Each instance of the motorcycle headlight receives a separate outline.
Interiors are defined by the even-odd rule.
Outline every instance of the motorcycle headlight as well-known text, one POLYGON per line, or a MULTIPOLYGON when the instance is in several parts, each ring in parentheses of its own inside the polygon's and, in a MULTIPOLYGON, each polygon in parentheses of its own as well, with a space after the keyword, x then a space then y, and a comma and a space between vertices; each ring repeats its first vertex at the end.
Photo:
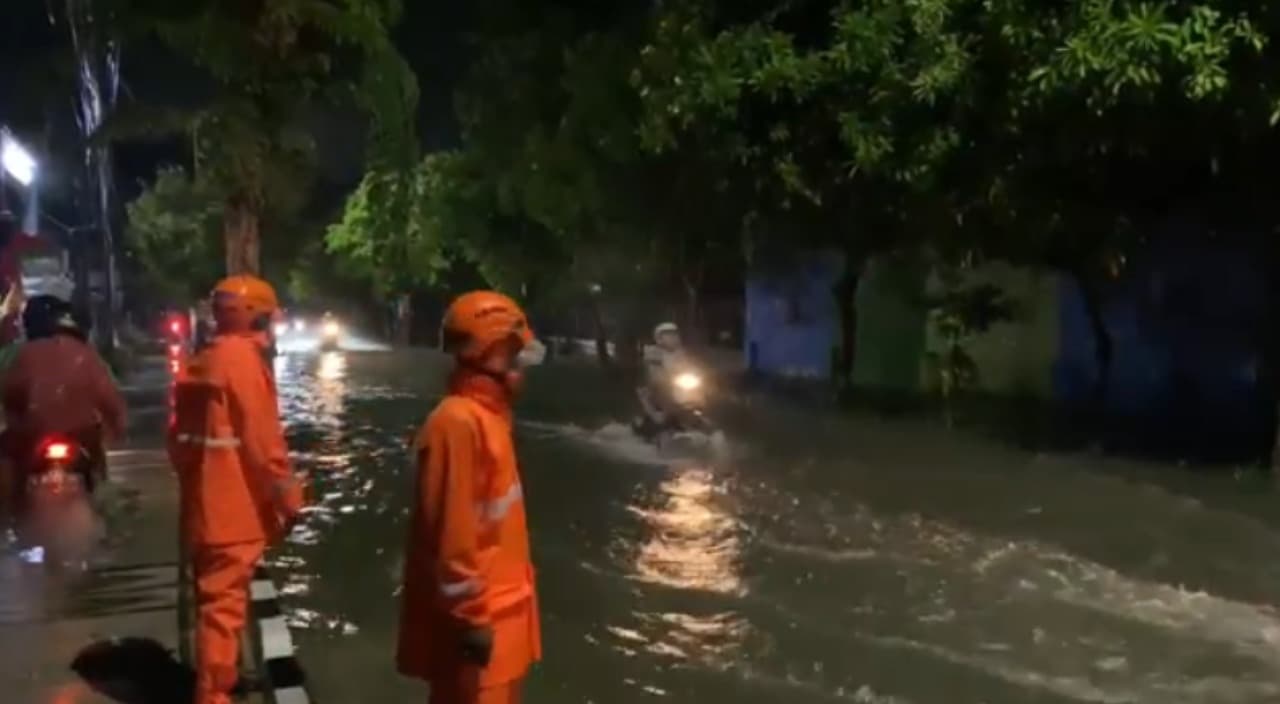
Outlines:
POLYGON ((697 375, 692 373, 682 373, 675 377, 674 383, 677 388, 686 391, 695 390, 701 386, 702 382, 701 378, 697 375))
POLYGON ((325 336, 332 337, 339 335, 341 331, 341 328, 339 324, 335 322, 329 322, 324 325, 323 332, 325 336))

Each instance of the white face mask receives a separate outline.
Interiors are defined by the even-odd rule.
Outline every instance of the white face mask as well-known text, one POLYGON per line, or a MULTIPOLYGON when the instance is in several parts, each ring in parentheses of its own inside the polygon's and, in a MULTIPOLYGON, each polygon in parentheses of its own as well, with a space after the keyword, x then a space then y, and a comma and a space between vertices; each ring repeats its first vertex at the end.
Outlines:
POLYGON ((523 347, 517 355, 516 359, 516 363, 519 368, 524 368, 541 365, 546 357, 546 348, 539 340, 534 340, 523 347))

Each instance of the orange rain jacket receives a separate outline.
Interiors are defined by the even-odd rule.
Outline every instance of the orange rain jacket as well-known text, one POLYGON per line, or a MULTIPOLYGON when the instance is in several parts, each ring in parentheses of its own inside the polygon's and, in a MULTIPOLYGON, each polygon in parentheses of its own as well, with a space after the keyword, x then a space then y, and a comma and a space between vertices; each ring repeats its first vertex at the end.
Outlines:
POLYGON ((490 627, 495 640, 489 665, 475 673, 480 689, 493 688, 520 679, 541 655, 541 638, 523 495, 514 452, 509 394, 497 381, 479 374, 460 373, 451 381, 450 392, 426 421, 416 437, 417 483, 407 550, 397 661, 401 674, 442 683, 454 681, 467 667, 460 655, 461 633, 469 627, 490 627))
POLYGON ((183 537, 193 546, 279 540, 304 503, 302 486, 292 473, 280 419, 275 385, 258 341, 251 336, 221 335, 191 360, 179 374, 174 393, 174 412, 168 439, 169 454, 180 481, 183 537))

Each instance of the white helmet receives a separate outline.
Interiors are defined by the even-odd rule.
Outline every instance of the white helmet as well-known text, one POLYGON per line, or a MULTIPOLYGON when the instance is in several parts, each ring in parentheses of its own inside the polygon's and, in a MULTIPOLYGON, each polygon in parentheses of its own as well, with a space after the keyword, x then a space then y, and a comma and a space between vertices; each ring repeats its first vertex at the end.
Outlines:
POLYGON ((664 322, 659 324, 654 328, 653 335, 655 342, 660 343, 663 335, 670 334, 679 334, 678 326, 672 322, 664 322))

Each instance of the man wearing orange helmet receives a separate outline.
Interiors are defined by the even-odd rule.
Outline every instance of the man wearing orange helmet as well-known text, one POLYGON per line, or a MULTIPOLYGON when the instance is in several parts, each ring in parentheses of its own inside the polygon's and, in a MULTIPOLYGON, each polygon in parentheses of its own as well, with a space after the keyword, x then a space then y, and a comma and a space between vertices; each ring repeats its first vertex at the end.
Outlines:
POLYGON ((510 297, 482 290, 458 297, 447 310, 441 332, 443 349, 456 359, 447 394, 419 430, 413 447, 417 464, 417 485, 408 542, 397 659, 400 672, 429 682, 432 704, 514 704, 519 701, 524 677, 541 653, 540 628, 522 489, 513 447, 511 403, 522 383, 522 367, 541 362, 544 349, 535 339, 523 311, 510 297))
POLYGON ((198 615, 196 634, 197 704, 229 704, 231 691, 237 683, 239 638, 247 617, 247 590, 254 570, 268 544, 283 538, 302 508, 302 484, 293 476, 278 410, 278 400, 271 370, 263 354, 278 305, 275 291, 264 281, 252 276, 231 276, 216 285, 211 301, 216 333, 209 345, 194 357, 176 384, 173 420, 169 435, 169 453, 180 482, 181 528, 195 574, 198 615))

